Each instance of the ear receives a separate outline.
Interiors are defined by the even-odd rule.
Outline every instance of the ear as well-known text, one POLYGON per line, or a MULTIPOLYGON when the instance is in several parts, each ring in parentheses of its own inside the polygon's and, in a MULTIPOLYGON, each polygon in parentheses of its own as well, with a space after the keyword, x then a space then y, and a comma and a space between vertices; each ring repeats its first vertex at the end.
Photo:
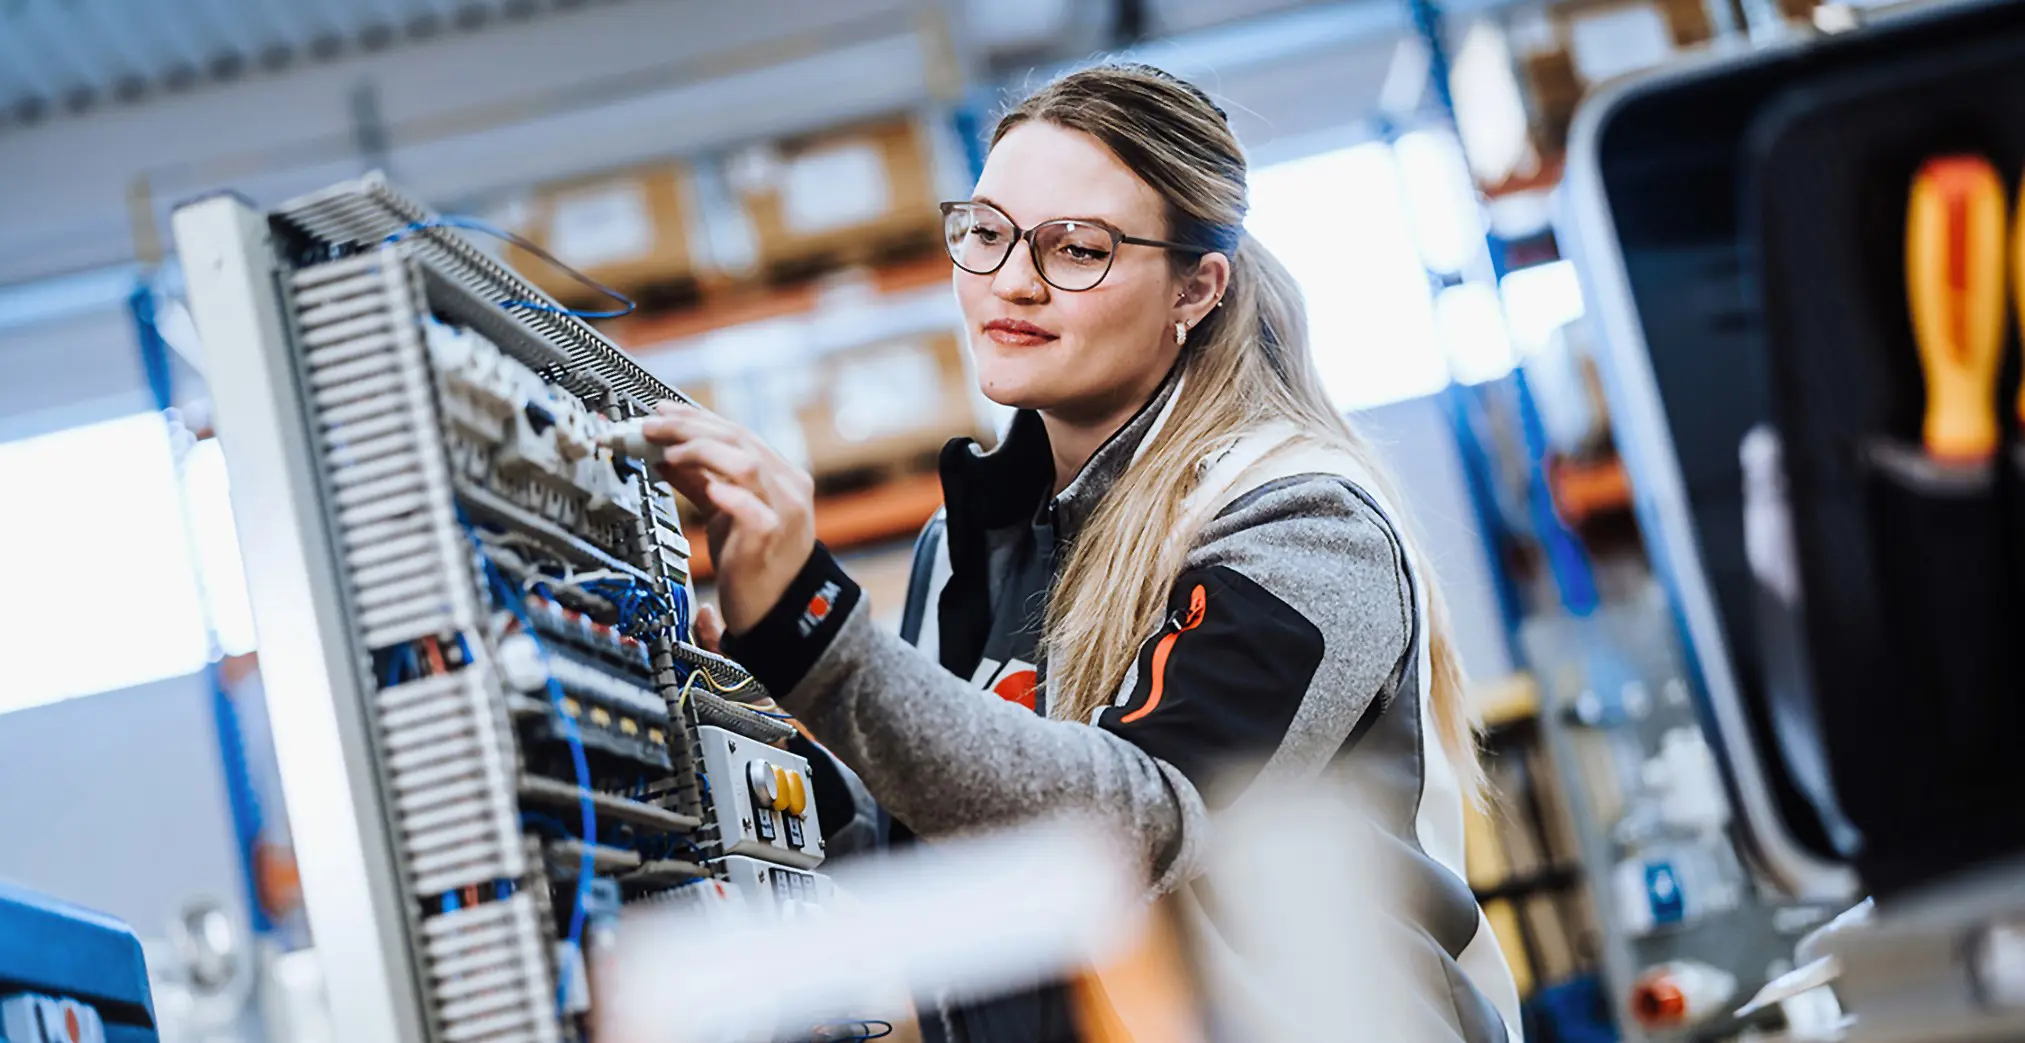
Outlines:
POLYGON ((1229 284, 1231 264, 1227 254, 1212 252, 1202 256, 1189 274, 1179 279, 1175 303, 1171 309, 1170 322, 1182 322, 1192 329, 1214 308, 1221 302, 1229 284))

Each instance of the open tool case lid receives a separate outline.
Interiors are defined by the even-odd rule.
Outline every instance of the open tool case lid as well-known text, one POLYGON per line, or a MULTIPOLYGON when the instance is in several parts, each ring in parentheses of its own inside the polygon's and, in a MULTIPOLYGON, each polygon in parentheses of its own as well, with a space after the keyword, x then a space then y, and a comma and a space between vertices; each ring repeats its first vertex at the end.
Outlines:
MULTIPOLYGON (((1886 455, 1917 460, 1924 391, 1905 300, 1906 203, 1914 172, 1930 155, 1978 151, 1997 164, 2013 197, 2025 162, 2025 3, 1927 5, 1837 37, 1792 39, 1752 53, 1708 58, 1609 91, 1583 111, 1570 146, 1569 200, 1588 293, 1601 331, 1612 404, 1655 565, 1673 591, 1700 674, 1706 723, 1723 757, 1749 846, 1772 880, 1799 894, 1826 898, 1860 883, 1881 897, 2025 846, 2025 802, 2006 798, 2025 718, 2025 641, 2013 640, 2025 577, 2011 557, 2025 542, 2019 481, 2007 462, 1980 488, 1873 463, 1886 455), (1802 601, 1798 610, 1767 594, 1746 553, 1746 478, 1739 451, 1754 427, 1778 434, 1802 601)), ((2011 359, 1995 395, 2008 404, 2017 388, 2016 335, 2007 330, 2011 359)))

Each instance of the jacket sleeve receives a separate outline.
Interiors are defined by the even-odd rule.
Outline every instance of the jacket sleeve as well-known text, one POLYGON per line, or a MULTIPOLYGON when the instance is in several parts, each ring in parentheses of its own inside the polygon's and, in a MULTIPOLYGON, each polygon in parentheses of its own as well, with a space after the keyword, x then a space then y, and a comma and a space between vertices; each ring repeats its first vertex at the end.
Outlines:
POLYGON ((1289 771, 1320 771, 1390 675, 1405 645, 1405 593, 1394 545, 1381 520, 1332 480, 1253 490, 1207 526, 1171 593, 1169 622, 1144 642, 1125 701, 1100 713, 1097 725, 1049 720, 978 690, 870 619, 857 588, 820 545, 774 610, 750 631, 727 640, 727 651, 742 662, 826 745, 860 775, 878 802, 919 834, 931 836, 1004 826, 1045 812, 1069 810, 1093 815, 1130 843, 1158 887, 1168 890, 1191 876, 1209 816, 1201 791, 1227 762, 1267 756, 1289 771))

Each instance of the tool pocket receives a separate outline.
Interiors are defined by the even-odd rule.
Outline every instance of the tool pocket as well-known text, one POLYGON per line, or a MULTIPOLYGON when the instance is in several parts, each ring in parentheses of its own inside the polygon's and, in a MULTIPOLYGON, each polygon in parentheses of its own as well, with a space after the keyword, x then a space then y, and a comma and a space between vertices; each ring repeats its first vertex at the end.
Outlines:
POLYGON ((2015 35, 1961 47, 1946 57, 1883 61, 1791 91, 1753 127, 1747 204, 1753 223, 1753 291, 1762 302, 1773 413, 1782 443, 1804 623, 1796 629, 1837 797, 1862 839, 1854 861, 1866 885, 1883 900, 1963 865, 2025 850, 2025 802, 2005 799, 2025 750, 2025 485, 2009 447, 2019 442, 2017 302, 2004 308, 1997 364, 1967 364, 1972 352, 1988 349, 1990 281, 2015 253, 2017 194, 2025 169, 2025 42, 2015 35), (2001 182, 2003 258, 1988 249, 1992 190, 1932 192, 1971 166, 1954 158, 1985 159, 2001 182), (1935 293, 1973 301, 1937 321, 1935 293), (1963 437, 1962 411, 1977 413, 1963 437))

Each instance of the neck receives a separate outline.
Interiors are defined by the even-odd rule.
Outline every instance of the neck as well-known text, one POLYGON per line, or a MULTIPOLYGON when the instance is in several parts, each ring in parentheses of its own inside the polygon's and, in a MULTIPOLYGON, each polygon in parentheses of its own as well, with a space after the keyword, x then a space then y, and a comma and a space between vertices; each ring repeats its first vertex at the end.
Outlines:
POLYGON ((1097 450, 1137 412, 1138 404, 1133 404, 1097 417, 1062 415, 1047 411, 1041 411, 1041 418, 1048 435, 1055 471, 1053 492, 1058 495, 1073 481, 1097 450))
POLYGON ((1144 386, 1134 387, 1111 402, 1094 408, 1062 410, 1040 410, 1039 414, 1049 439, 1054 467, 1053 493, 1059 495, 1076 479, 1099 449, 1145 407, 1171 373, 1163 370, 1144 386))

